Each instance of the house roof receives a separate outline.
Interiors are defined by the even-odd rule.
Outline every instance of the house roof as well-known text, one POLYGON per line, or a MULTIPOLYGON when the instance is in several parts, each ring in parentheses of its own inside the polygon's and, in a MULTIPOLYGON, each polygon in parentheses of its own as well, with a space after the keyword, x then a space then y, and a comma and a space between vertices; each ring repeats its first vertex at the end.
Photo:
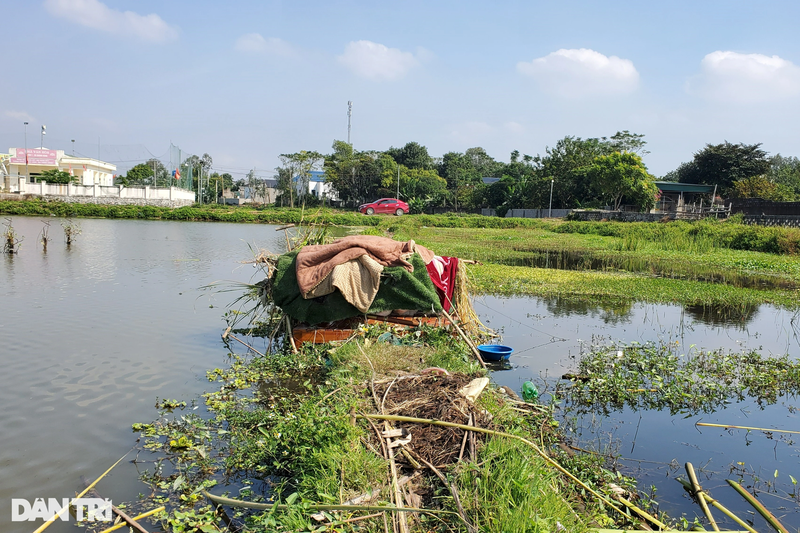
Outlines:
MULTIPOLYGON (((325 171, 309 171, 309 182, 319 182, 326 183, 325 175, 325 171)), ((292 179, 296 182, 300 180, 300 176, 298 175, 292 179)))
POLYGON ((661 181, 656 181, 655 185, 663 192, 701 193, 714 193, 714 185, 696 184, 661 181))

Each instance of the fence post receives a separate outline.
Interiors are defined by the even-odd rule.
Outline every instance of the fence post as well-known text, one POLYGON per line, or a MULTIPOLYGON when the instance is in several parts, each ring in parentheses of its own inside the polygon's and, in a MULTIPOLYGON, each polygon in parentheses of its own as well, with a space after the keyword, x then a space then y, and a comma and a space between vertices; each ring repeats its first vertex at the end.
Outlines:
POLYGON ((46 180, 45 182, 44 180, 39 182, 40 184, 40 194, 43 198, 45 196, 45 192, 46 180))

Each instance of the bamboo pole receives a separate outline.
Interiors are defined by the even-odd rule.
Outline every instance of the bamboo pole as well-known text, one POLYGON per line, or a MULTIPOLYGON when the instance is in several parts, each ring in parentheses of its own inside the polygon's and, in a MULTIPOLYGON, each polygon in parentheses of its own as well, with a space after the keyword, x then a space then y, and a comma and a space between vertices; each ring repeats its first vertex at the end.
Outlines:
POLYGON ((423 419, 411 417, 392 415, 364 414, 366 415, 357 415, 358 418, 389 420, 401 422, 420 423, 461 429, 466 431, 470 431, 505 437, 521 441, 531 447, 547 462, 563 474, 611 508, 620 514, 627 517, 628 515, 612 502, 581 481, 558 463, 547 455, 534 443, 522 437, 508 433, 487 429, 477 426, 471 426, 432 419, 423 419))
MULTIPOLYGON (((138 515, 132 518, 134 520, 141 520, 166 509, 162 506, 157 508, 138 515)), ((120 523, 116 525, 102 531, 99 533, 109 533, 117 530, 127 526, 127 523, 120 523)))
POLYGON ((778 521, 776 517, 738 483, 730 479, 726 479, 727 483, 732 487, 756 509, 774 529, 780 533, 788 533, 788 530, 778 521))
POLYGON ((726 424, 721 424, 707 423, 697 422, 696 426, 712 427, 716 427, 728 429, 730 428, 769 432, 787 433, 796 434, 800 434, 800 431, 784 430, 778 429, 774 429, 755 427, 742 426, 726 424))
MULTIPOLYGON (((115 514, 133 530, 137 531, 140 533, 149 533, 144 527, 137 522, 135 518, 133 518, 128 515, 123 511, 117 507, 112 504, 111 507, 113 513, 115 514)), ((91 496, 99 499, 103 499, 101 495, 93 488, 89 493, 91 496)))
MULTIPOLYGON (((708 503, 710 503, 715 507, 737 523, 751 533, 758 533, 757 531, 739 518, 707 493, 702 491, 702 497, 704 497, 708 503)), ((691 491, 692 489, 691 484, 684 479, 680 478, 675 479, 682 484, 687 490, 691 491)))
POLYGON ((297 354, 298 350, 294 339, 290 319, 288 315, 284 315, 286 330, 286 334, 288 337, 291 345, 292 353, 297 354))
MULTIPOLYGON (((391 438, 386 438, 387 448, 390 466, 391 477, 393 494, 395 502, 395 507, 398 509, 403 509, 404 507, 403 497, 401 491, 398 480, 396 464, 393 447, 391 445, 391 438)), ((408 525, 406 515, 397 515, 396 518, 401 533, 408 533, 408 525)), ((388 421, 384 421, 384 425, 385 431, 389 429, 388 421)))
MULTIPOLYGON (((398 508, 387 505, 355 505, 333 504, 303 504, 304 509, 319 511, 383 511, 406 512, 414 512, 430 514, 441 514, 452 515, 461 519, 457 512, 436 509, 414 508, 410 507, 398 508)), ((251 502, 229 498, 212 494, 202 489, 201 493, 213 503, 220 505, 266 511, 277 510, 285 511, 293 507, 289 505, 273 503, 273 504, 251 502)))
MULTIPOLYGON (((76 496, 76 499, 82 497, 90 490, 106 475, 130 453, 134 449, 132 448, 127 452, 93 482, 82 492, 76 496)), ((62 513, 68 510, 69 505, 64 507, 57 513, 51 517, 32 533, 40 533, 46 529, 55 521, 57 517, 60 517, 62 513)))
POLYGON ((449 313, 446 311, 442 310, 443 314, 454 327, 471 350, 483 368, 485 369, 486 365, 481 356, 476 346, 472 342, 466 334, 456 323, 449 313))
POLYGON ((650 522, 658 527, 662 530, 672 530, 668 526, 651 515, 645 511, 641 509, 636 506, 631 502, 621 496, 617 496, 617 499, 627 507, 632 510, 642 518, 650 522))
POLYGON ((720 531, 718 526, 711 513, 706 501, 701 495, 703 491, 697 480, 693 466, 690 462, 686 462, 685 468, 691 482, 694 494, 710 523, 714 531, 720 531))
POLYGON ((234 340, 235 340, 243 345, 260 356, 265 357, 265 355, 251 346, 234 335, 228 332, 228 337, 229 337, 234 340))

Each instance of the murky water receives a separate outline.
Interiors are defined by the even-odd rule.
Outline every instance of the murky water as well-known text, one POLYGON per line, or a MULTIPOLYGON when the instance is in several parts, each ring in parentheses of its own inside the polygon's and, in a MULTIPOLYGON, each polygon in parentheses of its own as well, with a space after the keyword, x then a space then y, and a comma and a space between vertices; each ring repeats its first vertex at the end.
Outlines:
MULTIPOLYGON (((276 233, 274 226, 87 219, 78 221, 83 231, 69 251, 64 245, 61 219, 49 218, 51 239, 46 255, 36 239, 44 224, 37 218, 13 217, 14 229, 26 238, 18 256, 0 256, 0 360, 4 368, 0 377, 0 426, 2 433, 0 451, 0 532, 30 532, 31 524, 11 523, 11 498, 68 498, 83 488, 79 476, 94 479, 132 448, 135 438, 130 423, 152 421, 157 415, 153 406, 157 397, 191 401, 207 389, 205 370, 224 364, 226 351, 219 338, 225 326, 222 315, 232 293, 215 294, 197 289, 218 280, 248 281, 255 269, 237 262, 250 256, 248 243, 282 252, 283 232, 276 233)), ((118 501, 129 501, 146 488, 138 480, 137 467, 124 460, 97 487, 102 496, 118 501)), ((75 531, 65 523, 51 525, 47 532, 75 531)))
MULTIPOLYGON (((44 224, 38 218, 13 217, 14 228, 26 238, 18 256, 0 256, 0 388, 2 440, 0 451, 0 532, 31 532, 30 524, 11 524, 11 498, 67 498, 82 489, 81 475, 92 480, 132 448, 135 438, 130 423, 155 419, 155 398, 171 398, 191 402, 209 388, 204 371, 225 364, 227 351, 219 339, 225 325, 222 315, 236 294, 202 291, 198 288, 218 280, 249 281, 254 267, 237 263, 250 256, 249 244, 282 252, 285 238, 274 226, 115 220, 79 220, 83 232, 70 250, 64 246, 60 219, 50 217, 52 239, 46 255, 36 240, 44 224)), ((572 368, 583 345, 602 338, 629 342, 660 339, 708 348, 762 347, 764 352, 800 356, 796 315, 766 306, 734 312, 637 304, 602 308, 556 300, 481 298, 476 308, 488 326, 502 330, 504 342, 515 348, 511 370, 494 372, 495 381, 518 390, 526 379, 557 376, 572 368)), ((723 478, 731 462, 741 461, 770 475, 779 468, 779 480, 788 483, 788 474, 800 479, 796 447, 786 438, 765 439, 761 434, 693 428, 697 418, 677 419, 665 413, 621 413, 594 427, 587 418, 571 423, 580 441, 623 454, 627 471, 640 477, 645 485, 656 484, 664 508, 677 514, 695 507, 682 496, 680 486, 666 475, 672 473, 671 460, 705 466, 713 481, 704 482, 723 500, 723 478)), ((763 412, 752 406, 734 405, 703 420, 748 425, 788 427, 797 422, 792 399, 763 412)), ((131 454, 97 486, 102 495, 117 501, 128 501, 144 490, 131 454)), ((47 532, 75 531, 68 524, 56 523, 47 532)), ((746 507, 735 498, 725 504, 740 510, 746 507)))
MULTIPOLYGON (((784 397, 773 405, 762 408, 750 401, 723 406, 714 413, 686 417, 663 411, 632 412, 629 408, 606 417, 560 413, 568 434, 579 447, 619 456, 618 465, 623 472, 637 478, 642 489, 656 487, 656 498, 662 509, 675 518, 685 513, 690 520, 703 512, 688 497, 674 477, 686 477, 684 463, 693 462, 702 485, 724 505, 744 519, 754 519, 758 531, 770 528, 724 480, 730 478, 769 492, 760 494, 761 501, 792 530, 800 527, 800 512, 792 479, 800 480, 800 434, 738 430, 695 426, 700 422, 800 431, 800 398, 784 397)), ((726 312, 716 309, 683 309, 677 306, 641 304, 604 308, 572 302, 520 298, 508 299, 486 297, 476 302, 476 309, 487 325, 501 330, 504 342, 515 349, 509 370, 494 372, 495 382, 520 391, 522 383, 530 378, 538 383, 555 380, 564 373, 575 370, 581 353, 591 344, 618 341, 625 343, 652 341, 677 342, 683 354, 695 347, 705 349, 757 349, 763 354, 788 354, 794 359, 800 358, 800 313, 781 310, 767 305, 741 312, 726 312)), ((732 522, 726 523, 720 512, 714 512, 717 520, 735 530, 738 526, 732 522)))

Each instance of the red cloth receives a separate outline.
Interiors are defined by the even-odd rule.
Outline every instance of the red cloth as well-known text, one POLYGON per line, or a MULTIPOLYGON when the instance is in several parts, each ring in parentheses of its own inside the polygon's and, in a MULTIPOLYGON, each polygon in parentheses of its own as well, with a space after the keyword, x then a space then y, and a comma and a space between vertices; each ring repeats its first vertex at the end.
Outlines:
POLYGON ((458 258, 454 257, 449 257, 435 256, 431 262, 426 265, 427 270, 439 296, 441 304, 444 310, 449 312, 451 307, 454 288, 458 265, 458 258))

